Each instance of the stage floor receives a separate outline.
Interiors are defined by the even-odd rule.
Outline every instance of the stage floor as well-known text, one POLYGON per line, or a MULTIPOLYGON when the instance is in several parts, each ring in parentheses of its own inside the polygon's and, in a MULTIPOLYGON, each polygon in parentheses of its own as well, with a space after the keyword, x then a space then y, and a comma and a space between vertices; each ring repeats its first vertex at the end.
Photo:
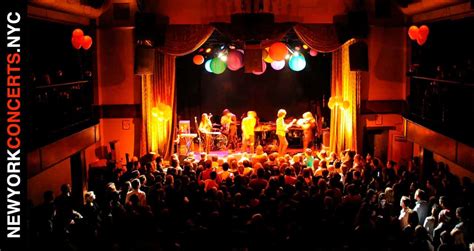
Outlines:
MULTIPOLYGON (((237 154, 239 155, 243 153, 239 150, 235 151, 219 150, 220 151, 209 151, 211 152, 207 155, 216 156, 219 158, 228 158, 226 157, 230 154, 237 154)), ((290 148, 286 150, 288 154, 293 155, 297 153, 302 153, 304 149, 300 148, 290 148)), ((200 152, 194 152, 194 156, 195 160, 200 160, 200 152)))

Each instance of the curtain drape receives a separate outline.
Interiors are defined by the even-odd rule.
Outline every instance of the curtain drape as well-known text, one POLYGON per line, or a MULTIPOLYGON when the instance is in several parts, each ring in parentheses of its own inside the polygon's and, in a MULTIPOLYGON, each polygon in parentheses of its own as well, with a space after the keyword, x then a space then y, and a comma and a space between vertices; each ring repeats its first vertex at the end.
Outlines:
POLYGON ((331 52, 337 50, 342 44, 339 42, 335 27, 333 24, 296 24, 293 28, 300 40, 306 44, 311 48, 321 52, 331 52))
POLYGON ((339 102, 348 101, 350 106, 346 108, 337 103, 331 111, 330 132, 330 151, 339 152, 346 149, 349 149, 357 151, 357 130, 358 100, 358 87, 360 80, 360 76, 358 72, 354 71, 350 71, 349 58, 349 46, 355 42, 355 40, 350 40, 333 52, 332 61, 331 97, 340 97, 339 102))
POLYGON ((142 98, 142 130, 140 144, 140 154, 143 155, 150 152, 154 152, 159 154, 167 160, 172 153, 173 142, 176 137, 174 126, 177 118, 176 111, 175 72, 176 68, 175 64, 176 57, 191 53, 200 47, 210 36, 215 28, 208 25, 171 25, 167 28, 164 46, 157 48, 155 55, 154 69, 152 74, 145 74, 141 76, 142 98))
POLYGON ((177 56, 183 56, 193 52, 204 44, 207 40, 212 34, 214 30, 213 26, 207 25, 171 25, 167 27, 165 35, 165 41, 164 46, 158 48, 159 51, 166 54, 177 56))

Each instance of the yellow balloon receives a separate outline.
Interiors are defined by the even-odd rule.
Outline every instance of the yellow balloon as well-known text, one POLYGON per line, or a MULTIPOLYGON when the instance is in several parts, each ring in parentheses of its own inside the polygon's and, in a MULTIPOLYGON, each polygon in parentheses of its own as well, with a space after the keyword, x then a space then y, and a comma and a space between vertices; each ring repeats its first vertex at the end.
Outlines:
POLYGON ((348 109, 350 106, 350 102, 346 100, 347 101, 343 101, 343 107, 344 109, 348 109))
POLYGON ((330 99, 328 103, 328 107, 331 109, 335 108, 334 107, 334 100, 332 100, 330 99))
POLYGON ((263 60, 267 63, 272 63, 274 61, 269 55, 269 47, 266 47, 268 48, 263 49, 262 56, 263 60))

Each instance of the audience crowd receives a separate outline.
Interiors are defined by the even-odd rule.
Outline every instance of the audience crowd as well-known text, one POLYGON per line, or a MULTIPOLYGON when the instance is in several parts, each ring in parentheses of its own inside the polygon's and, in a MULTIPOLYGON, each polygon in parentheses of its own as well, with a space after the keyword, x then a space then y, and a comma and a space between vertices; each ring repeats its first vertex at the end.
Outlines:
POLYGON ((224 159, 203 154, 196 160, 191 156, 180 162, 175 155, 167 166, 160 157, 141 162, 136 159, 123 168, 112 165, 99 177, 90 177, 89 186, 96 190, 85 193, 83 205, 76 205, 71 196, 71 187, 67 183, 61 187, 61 194, 55 197, 53 191, 44 192, 44 202, 30 210, 29 232, 32 245, 42 250, 289 250, 416 250, 420 251, 469 250, 469 244, 473 242, 472 217, 473 184, 470 179, 457 177, 450 172, 448 166, 442 163, 425 164, 422 169, 417 158, 404 166, 390 161, 385 164, 369 155, 365 157, 353 151, 345 151, 339 154, 307 149, 304 153, 280 156, 276 153, 266 153, 258 146, 254 155, 230 155, 224 159))

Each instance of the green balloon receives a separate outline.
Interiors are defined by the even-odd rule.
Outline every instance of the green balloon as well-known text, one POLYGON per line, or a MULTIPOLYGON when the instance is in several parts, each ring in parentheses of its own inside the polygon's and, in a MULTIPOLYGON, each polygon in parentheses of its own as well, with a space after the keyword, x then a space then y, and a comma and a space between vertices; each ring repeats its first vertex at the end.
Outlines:
POLYGON ((214 58, 211 60, 210 67, 213 73, 218 74, 220 74, 224 72, 227 66, 225 62, 218 58, 214 58))

